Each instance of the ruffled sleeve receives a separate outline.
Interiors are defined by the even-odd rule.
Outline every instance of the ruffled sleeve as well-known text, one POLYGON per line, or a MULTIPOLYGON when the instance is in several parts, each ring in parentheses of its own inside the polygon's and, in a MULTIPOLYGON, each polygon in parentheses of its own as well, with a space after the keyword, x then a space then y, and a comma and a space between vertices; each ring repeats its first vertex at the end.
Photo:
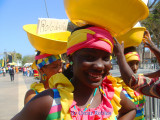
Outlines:
POLYGON ((117 83, 117 81, 114 77, 110 76, 107 76, 108 80, 110 80, 112 82, 112 86, 114 90, 114 94, 112 100, 111 101, 112 107, 113 105, 114 112, 117 117, 118 113, 118 112, 121 107, 120 103, 121 99, 120 98, 120 94, 122 90, 122 85, 117 83))
POLYGON ((39 93, 45 90, 43 83, 39 83, 35 82, 30 85, 30 89, 34 89, 33 90, 38 92, 39 93))

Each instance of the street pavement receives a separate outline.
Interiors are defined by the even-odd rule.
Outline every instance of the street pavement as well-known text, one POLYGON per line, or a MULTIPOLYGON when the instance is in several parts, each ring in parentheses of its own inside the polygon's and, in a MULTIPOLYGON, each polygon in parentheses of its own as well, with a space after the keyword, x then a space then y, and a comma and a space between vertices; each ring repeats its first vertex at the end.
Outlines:
MULTIPOLYGON (((157 70, 149 69, 138 69, 137 75, 138 74, 139 74, 142 73, 140 74, 144 73, 148 73, 156 71, 157 70)), ((117 70, 110 70, 110 73, 112 73, 112 76, 116 77, 120 76, 120 72, 119 69, 115 69, 117 70)))
POLYGON ((22 73, 17 73, 19 74, 15 74, 13 83, 11 82, 9 74, 6 74, 6 76, 2 76, 4 75, 0 74, 0 120, 9 120, 14 116, 23 108, 24 104, 24 97, 26 92, 29 88, 31 83, 35 82, 34 78, 32 77, 23 76, 22 73))
MULTIPOLYGON (((15 78, 13 82, 11 82, 9 74, 6 74, 6 75, 4 78, 2 74, 0 74, 0 120, 9 120, 14 116, 23 108, 24 104, 24 97, 26 92, 29 88, 31 83, 32 83, 39 80, 36 80, 32 77, 23 76, 22 73, 17 73, 19 74, 15 74, 15 78)), ((109 72, 111 72, 113 76, 120 76, 119 70, 112 70, 109 72)), ((154 70, 147 70, 141 69, 137 72, 142 73, 151 72, 154 70)))

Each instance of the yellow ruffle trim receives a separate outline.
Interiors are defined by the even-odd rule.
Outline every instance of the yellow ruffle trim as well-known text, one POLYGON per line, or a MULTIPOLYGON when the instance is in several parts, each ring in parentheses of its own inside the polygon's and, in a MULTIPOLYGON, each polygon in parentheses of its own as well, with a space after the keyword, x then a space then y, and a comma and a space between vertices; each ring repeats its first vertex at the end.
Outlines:
POLYGON ((72 120, 69 109, 73 101, 73 93, 72 93, 74 90, 74 88, 72 84, 68 79, 69 78, 65 77, 62 73, 58 73, 54 75, 49 79, 49 87, 52 88, 56 88, 58 91, 61 97, 61 103, 62 107, 61 112, 61 120, 63 119, 66 120, 72 120))
POLYGON ((122 85, 121 84, 117 84, 117 80, 113 77, 109 75, 109 76, 106 77, 112 82, 113 89, 114 87, 114 92, 115 92, 113 97, 111 101, 112 107, 113 105, 114 113, 117 117, 118 113, 118 112, 121 107, 120 103, 121 99, 120 98, 120 94, 122 90, 122 85))
POLYGON ((45 90, 43 83, 39 83, 35 82, 30 85, 30 89, 31 89, 35 90, 39 93, 45 90))
POLYGON ((142 94, 141 94, 137 96, 136 96, 134 92, 136 92, 134 90, 127 86, 121 78, 117 77, 116 78, 118 83, 122 85, 122 86, 126 91, 134 100, 133 102, 139 101, 144 99, 142 94))

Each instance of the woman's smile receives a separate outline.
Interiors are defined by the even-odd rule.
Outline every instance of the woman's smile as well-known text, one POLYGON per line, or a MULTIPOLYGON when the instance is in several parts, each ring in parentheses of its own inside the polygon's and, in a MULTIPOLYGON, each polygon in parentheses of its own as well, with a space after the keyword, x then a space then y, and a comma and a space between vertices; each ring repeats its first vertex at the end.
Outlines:
POLYGON ((91 81, 98 82, 101 80, 102 80, 103 76, 103 74, 101 73, 95 73, 91 72, 93 73, 89 72, 88 75, 88 76, 91 81))

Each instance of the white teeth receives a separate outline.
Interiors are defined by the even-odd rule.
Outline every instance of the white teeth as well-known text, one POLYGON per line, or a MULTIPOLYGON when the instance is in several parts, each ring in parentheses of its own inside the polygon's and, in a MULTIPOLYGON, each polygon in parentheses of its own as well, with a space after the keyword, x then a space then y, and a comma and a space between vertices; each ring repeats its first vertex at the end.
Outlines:
POLYGON ((95 74, 89 73, 90 76, 95 77, 101 77, 101 75, 97 75, 95 74))

